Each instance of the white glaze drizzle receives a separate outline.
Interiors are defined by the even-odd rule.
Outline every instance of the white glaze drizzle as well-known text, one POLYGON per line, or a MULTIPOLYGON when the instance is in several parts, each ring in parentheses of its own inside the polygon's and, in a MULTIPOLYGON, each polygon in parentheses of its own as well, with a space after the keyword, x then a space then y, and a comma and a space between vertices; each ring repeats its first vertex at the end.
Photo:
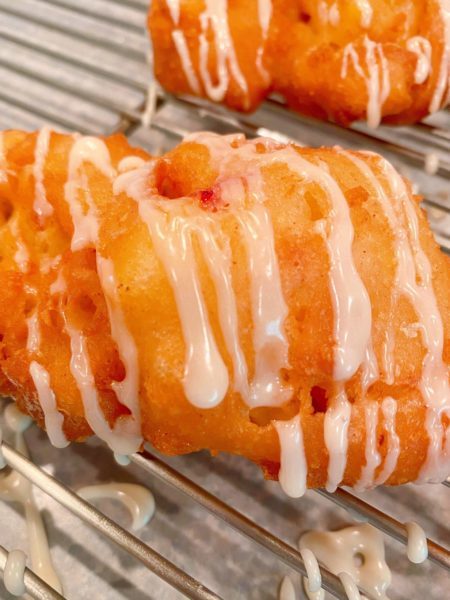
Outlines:
MULTIPOLYGON (((350 599, 360 597, 356 586, 373 598, 379 600, 387 600, 386 591, 391 582, 391 573, 385 561, 384 541, 381 532, 368 524, 358 524, 334 532, 318 531, 311 531, 304 534, 300 539, 299 546, 311 550, 323 566, 336 575, 340 577, 350 599), (355 558, 360 553, 363 557, 363 564, 357 564, 355 558)), ((323 589, 312 595, 306 586, 305 590, 310 600, 318 600, 324 598, 323 589)))
POLYGON ((172 39, 179 56, 181 64, 187 80, 191 89, 195 93, 200 94, 200 84, 191 59, 188 45, 183 31, 176 29, 172 33, 172 39))
POLYGON ((102 257, 97 250, 96 259, 97 271, 107 307, 111 329, 111 335, 117 345, 119 356, 125 367, 126 374, 122 382, 113 382, 112 387, 119 401, 130 410, 131 414, 128 419, 134 422, 135 435, 140 438, 141 424, 139 401, 139 370, 137 349, 133 338, 129 332, 121 306, 117 282, 114 271, 114 264, 112 260, 102 257))
MULTIPOLYGON (((199 37, 199 71, 203 86, 208 97, 215 101, 221 101, 228 92, 230 73, 244 94, 248 97, 248 85, 238 63, 233 40, 229 27, 228 14, 228 0, 205 0, 205 9, 199 16, 202 32, 199 37), (211 26, 213 34, 218 83, 214 84, 209 72, 208 65, 210 50, 207 32, 211 26)), ((183 71, 191 89, 195 93, 200 94, 200 83, 194 68, 188 45, 184 33, 180 27, 180 5, 179 0, 165 0, 175 27, 171 35, 182 65, 183 71)), ((267 22, 270 22, 271 4, 270 0, 260 0, 258 7, 258 12, 263 35, 266 35, 267 22)), ((262 63, 262 48, 258 51, 257 62, 258 67, 263 77, 269 77, 262 63)))
POLYGON ((90 194, 87 176, 81 169, 84 163, 92 163, 105 177, 112 178, 114 171, 111 166, 109 153, 106 145, 102 140, 88 136, 76 138, 70 152, 68 168, 68 178, 64 188, 65 199, 69 207, 74 229, 71 242, 71 250, 76 251, 96 244, 98 235, 98 223, 95 212, 95 207, 90 194), (80 191, 83 192, 84 204, 80 200, 80 191))
POLYGON ((419 564, 425 561, 428 556, 428 550, 426 534, 422 528, 416 522, 407 522, 405 525, 407 532, 407 556, 410 561, 415 564, 419 564))
POLYGON ((349 43, 344 49, 343 59, 341 71, 341 78, 346 78, 348 73, 348 64, 350 59, 356 72, 364 80, 366 87, 368 99, 367 104, 367 122, 369 127, 375 128, 380 124, 382 116, 382 108, 389 95, 391 87, 389 73, 389 66, 384 54, 382 45, 373 41, 366 35, 364 39, 366 74, 360 63, 359 56, 353 44, 349 43))
MULTIPOLYGON (((214 406, 222 399, 228 388, 228 372, 217 348, 198 279, 191 237, 195 233, 198 237, 207 264, 217 292, 220 323, 226 344, 233 361, 235 387, 250 406, 278 405, 287 400, 291 392, 281 382, 280 369, 287 367, 287 342, 283 329, 283 322, 287 311, 282 294, 278 267, 274 248, 272 228, 267 210, 263 207, 264 197, 256 182, 251 189, 256 201, 254 206, 245 211, 240 204, 244 201, 242 184, 234 178, 224 179, 221 195, 242 208, 234 213, 242 230, 246 243, 251 275, 252 310, 254 323, 255 377, 249 386, 247 378, 247 368, 239 341, 236 305, 230 271, 230 258, 226 242, 208 213, 192 205, 192 199, 173 200, 168 203, 146 188, 152 169, 152 163, 134 173, 126 173, 116 180, 114 187, 116 194, 125 191, 138 202, 141 216, 149 230, 158 256, 163 264, 174 291, 186 345, 186 363, 183 383, 186 395, 192 403, 203 407, 214 406)), ((207 136, 212 144, 217 143, 219 151, 230 150, 229 145, 234 137, 221 141, 219 137, 207 136)))
POLYGON ((3 439, 3 432, 1 426, 0 428, 0 470, 4 469, 6 465, 6 462, 3 453, 2 445, 3 439))
MULTIPOLYGON (((372 170, 367 163, 350 152, 340 151, 342 155, 352 162, 359 170, 365 178, 369 180, 375 192, 378 200, 391 228, 392 232, 395 237, 395 246, 394 250, 397 261, 404 255, 402 247, 405 241, 404 234, 399 233, 399 224, 392 205, 391 201, 387 196, 380 182, 372 170)), ((394 381, 394 364, 393 360, 394 338, 392 328, 388 326, 386 329, 386 338, 383 344, 382 354, 383 358, 383 366, 385 374, 385 381, 392 385, 394 381)), ((398 295, 399 275, 397 270, 396 279, 394 283, 393 302, 397 299, 398 295)))
POLYGON ((61 261, 61 255, 57 255, 53 257, 47 256, 42 257, 40 261, 39 268, 40 273, 45 275, 49 273, 53 269, 59 265, 61 261))
POLYGON ((9 552, 4 569, 3 579, 6 590, 11 594, 15 596, 22 596, 26 592, 24 577, 27 557, 23 551, 17 549, 9 552))
POLYGON ((270 75, 265 67, 263 63, 264 46, 267 39, 272 15, 272 0, 258 0, 258 17, 261 30, 262 38, 261 44, 259 46, 257 51, 256 64, 258 70, 266 83, 268 83, 270 79, 270 75))
POLYGON ((354 489, 360 491, 370 489, 373 485, 375 472, 381 463, 381 457, 377 447, 378 440, 377 437, 378 413, 378 403, 375 401, 366 401, 364 408, 365 416, 365 431, 366 429, 365 452, 366 464, 363 466, 360 478, 355 484, 354 489))
POLYGON ((292 580, 289 576, 285 576, 282 580, 280 586, 278 596, 278 600, 296 600, 297 595, 296 594, 294 584, 292 580))
POLYGON ((367 29, 370 27, 372 21, 373 15, 373 9, 370 0, 354 0, 357 7, 360 12, 361 16, 360 24, 362 28, 367 29))
POLYGON ((144 159, 140 157, 136 156, 127 156, 120 161, 118 165, 118 173, 122 173, 142 167, 145 163, 144 159))
POLYGON ((29 371, 38 394, 39 403, 44 414, 45 426, 49 439, 53 446, 60 448, 66 447, 69 443, 63 431, 64 417, 58 410, 55 394, 50 385, 50 375, 46 369, 36 361, 32 361, 29 368, 29 371))
MULTIPOLYGON (((50 375, 46 369, 34 359, 29 366, 29 372, 35 386, 38 396, 39 403, 44 414, 45 427, 50 441, 55 447, 61 448, 66 447, 69 443, 64 433, 63 429, 64 417, 58 410, 55 395, 50 384, 50 375)), ((40 349, 41 338, 39 322, 39 315, 36 309, 26 321, 28 326, 27 350, 30 354, 34 355, 38 353, 40 349)))
POLYGON ((440 64, 438 77, 433 95, 430 104, 429 109, 431 113, 435 112, 446 105, 449 101, 450 95, 450 75, 449 71, 450 63, 450 0, 439 0, 440 12, 442 20, 443 32, 443 42, 442 55, 440 64))
POLYGON ((179 24, 180 14, 180 0, 166 0, 166 3, 170 13, 173 23, 177 25, 179 24))
POLYGON ((383 465, 375 481, 376 485, 384 484, 389 478, 395 470, 400 452, 400 439, 397 433, 396 434, 395 422, 397 410, 397 402, 391 397, 386 397, 381 404, 381 408, 384 418, 384 427, 387 437, 387 449, 383 465))
POLYGON ((337 182, 333 178, 322 166, 318 166, 305 159, 291 147, 279 148, 273 140, 261 138, 246 142, 242 136, 218 136, 213 134, 201 133, 188 136, 187 140, 204 144, 208 147, 214 164, 220 172, 221 177, 231 176, 237 168, 244 173, 251 193, 255 199, 262 201, 264 196, 262 188, 263 182, 260 169, 268 165, 280 163, 284 164, 302 180, 318 183, 325 192, 330 202, 331 209, 327 218, 316 223, 318 232, 324 237, 330 257, 330 287, 335 314, 334 330, 335 350, 334 378, 338 381, 346 381, 353 376, 365 359, 371 336, 371 306, 369 297, 353 261, 352 250, 354 231, 349 208, 345 197, 337 182), (264 145, 268 151, 264 154, 256 154, 255 148, 258 143, 264 145), (229 145, 233 143, 241 144, 235 149, 229 145), (354 327, 355 322, 359 322, 359 327, 354 327))
POLYGON ((346 593, 348 600, 360 600, 361 596, 358 587, 350 574, 344 571, 337 574, 346 593))
POLYGON ((136 531, 144 527, 154 515, 155 507, 155 501, 152 493, 145 487, 137 484, 112 482, 108 483, 86 486, 76 490, 81 497, 88 501, 106 499, 117 500, 129 510, 132 518, 131 530, 136 531))
POLYGON ((347 397, 344 386, 342 384, 333 398, 325 414, 324 421, 324 438, 329 457, 328 463, 326 488, 328 492, 334 492, 343 479, 347 462, 348 440, 348 432, 351 416, 351 405, 347 397))
POLYGON ((305 587, 308 591, 308 592, 312 594, 320 592, 322 583, 322 579, 320 570, 318 562, 316 557, 314 553, 308 548, 304 547, 299 549, 299 551, 304 562, 305 568, 307 573, 307 577, 303 579, 305 587))
POLYGON ((400 288, 405 296, 410 300, 417 314, 421 327, 422 341, 427 351, 423 361, 421 378, 419 386, 427 407, 425 424, 429 439, 427 458, 419 474, 418 482, 442 482, 450 471, 450 427, 445 433, 442 421, 443 414, 450 416, 450 386, 448 376, 448 368, 443 359, 444 337, 444 328, 433 286, 431 263, 420 244, 419 223, 417 213, 403 179, 387 161, 382 160, 382 165, 393 196, 401 206, 409 240, 409 259, 399 265, 400 288))
POLYGON ((18 267, 21 272, 24 273, 28 272, 30 264, 30 257, 28 249, 20 233, 18 222, 15 218, 11 218, 9 222, 10 230, 15 242, 17 250, 14 255, 14 260, 18 267))
POLYGON ((0 183, 3 183, 7 181, 6 158, 4 148, 4 136, 3 132, 0 132, 0 183))
POLYGON ((377 437, 376 432, 378 420, 378 403, 367 399, 366 397, 368 389, 371 385, 379 380, 379 371, 377 359, 374 351, 372 338, 366 350, 366 355, 362 370, 361 383, 361 396, 364 400, 365 424, 366 441, 365 442, 365 457, 366 463, 363 465, 360 478, 355 485, 355 489, 361 491, 373 487, 373 482, 376 469, 381 464, 381 458, 377 448, 377 437))
POLYGON ((425 158, 425 170, 427 174, 432 175, 436 174, 439 168, 439 161, 440 163, 439 155, 433 152, 429 152, 431 153, 426 153, 425 158))
MULTIPOLYGON (((119 401, 130 410, 131 414, 126 416, 120 416, 112 429, 106 420, 101 408, 87 349, 87 344, 84 335, 70 324, 62 313, 65 320, 65 329, 70 338, 72 356, 70 366, 81 396, 87 421, 95 434, 105 441, 118 454, 130 454, 138 450, 142 442, 138 390, 138 371, 137 352, 134 341, 127 327, 121 307, 112 261, 102 257, 97 248, 96 255, 97 270, 107 306, 111 329, 111 336, 117 344, 119 355, 126 369, 126 376, 122 382, 113 382, 112 387, 119 401)), ((71 245, 72 250, 79 250, 93 245, 96 249, 99 227, 95 205, 90 195, 87 178, 82 169, 84 163, 91 163, 106 177, 111 178, 115 175, 107 146, 102 140, 91 137, 79 137, 75 141, 70 152, 68 181, 65 185, 65 198, 69 205, 74 227, 71 245), (81 205, 78 195, 81 188, 84 193, 87 210, 81 205)), ((65 282, 61 281, 54 289, 56 293, 65 288, 65 282)))
POLYGON ((26 320, 27 325, 28 329, 28 334, 27 339, 26 348, 29 353, 36 353, 39 351, 40 343, 40 334, 39 315, 36 309, 26 320))
POLYGON ((211 100, 221 101, 227 93, 231 74, 245 96, 248 95, 248 86, 238 63, 233 40, 229 27, 228 14, 228 0, 205 0, 205 10, 200 16, 202 31, 199 37, 199 69, 205 91, 211 100), (208 66, 208 59, 210 51, 207 33, 211 26, 214 36, 214 44, 216 60, 217 84, 213 83, 208 66))
POLYGON ((74 378, 82 400, 86 420, 95 434, 106 442, 115 453, 122 454, 130 454, 138 450, 142 441, 140 434, 136 429, 135 422, 130 418, 122 416, 117 419, 112 430, 108 423, 101 408, 97 390, 89 359, 86 339, 82 332, 69 324, 63 313, 65 320, 65 329, 70 339, 71 352, 70 369, 74 378))
POLYGON ((330 5, 324 0, 318 2, 318 12, 319 18, 324 25, 330 24, 335 27, 340 23, 340 17, 339 6, 337 0, 330 5))
POLYGON ((53 213, 53 207, 48 201, 44 184, 44 168, 46 159, 48 154, 51 131, 49 127, 43 127, 37 135, 34 157, 33 173, 35 181, 35 194, 33 208, 36 213, 39 217, 47 217, 53 213))
MULTIPOLYGON (((426 427, 430 440, 427 459, 422 468, 419 480, 441 481, 447 476, 450 469, 450 441, 447 442, 448 449, 442 449, 444 433, 442 422, 442 415, 450 412, 450 391, 447 368, 443 360, 443 348, 444 338, 443 325, 433 288, 431 265, 420 244, 418 219, 413 202, 401 177, 388 162, 380 158, 382 169, 390 188, 389 196, 368 164, 353 154, 341 151, 347 158, 354 163, 370 183, 383 210, 394 237, 394 252, 397 262, 392 301, 394 307, 400 296, 408 298, 416 312, 422 336, 422 340, 427 352, 423 362, 421 380, 419 386, 427 406, 426 427)), ((393 332, 388 329, 383 354, 385 363, 384 368, 391 378, 394 372, 393 357, 393 332)))
POLYGON ((291 389, 285 386, 280 375, 281 369, 288 367, 288 344, 284 329, 284 323, 288 310, 283 296, 278 263, 275 250, 272 226, 269 212, 262 204, 258 204, 246 211, 240 211, 236 214, 246 246, 251 280, 250 284, 251 290, 253 326, 253 342, 255 354, 255 372, 250 388, 250 394, 247 401, 250 406, 271 406, 284 404, 291 395, 291 389))
MULTIPOLYGON (((0 498, 8 502, 18 502, 23 506, 27 525, 32 569, 35 573, 62 595, 62 586, 52 563, 48 541, 43 520, 35 501, 31 482, 14 470, 13 470, 0 479, 0 498)), ((13 402, 6 407, 4 412, 6 423, 15 433, 15 449, 28 458, 28 450, 22 434, 31 423, 31 419, 19 411, 13 402)))
POLYGON ((117 463, 121 466, 127 466, 131 463, 131 459, 129 455, 125 455, 116 453, 114 453, 114 458, 117 463))
POLYGON ((271 20, 272 16, 272 0, 258 0, 258 16, 263 38, 266 39, 268 35, 271 20))
MULTIPOLYGON (((239 327, 237 311, 237 305, 232 282, 231 267, 232 258, 229 240, 223 235, 216 221, 208 215, 202 215, 196 222, 195 229, 202 251, 204 259, 208 267, 216 289, 220 324, 227 349, 232 359, 234 376, 233 387, 248 403, 250 398, 250 387, 248 379, 248 372, 246 360, 239 340, 239 327)), ((236 192, 243 193, 243 189, 236 192)))
POLYGON ((156 107, 157 95, 157 90, 155 81, 152 74, 151 80, 147 87, 146 101, 144 110, 141 116, 141 123, 143 127, 150 128, 152 122, 156 107))
POLYGON ((354 235, 349 209, 344 196, 336 183, 328 174, 327 179, 334 184, 328 189, 329 196, 333 203, 331 214, 329 233, 327 234, 325 221, 316 221, 316 230, 324 238, 330 258, 330 288, 335 316, 334 323, 335 350, 334 355, 334 379, 339 382, 346 381, 352 377, 365 360, 371 337, 371 303, 366 289, 356 269, 352 255, 352 246, 354 235), (355 322, 359 322, 359 327, 354 327, 355 322))
POLYGON ((431 60, 432 54, 432 48, 429 40, 421 36, 414 36, 407 40, 406 46, 408 50, 416 55, 417 59, 414 75, 414 80, 416 84, 423 84, 428 78, 431 72, 432 66, 431 60))
POLYGON ((139 213, 149 230, 157 255, 163 264, 174 293, 186 345, 186 358, 183 385, 186 396, 193 405, 202 408, 211 408, 218 405, 223 399, 228 389, 229 379, 227 368, 220 354, 208 317, 206 304, 200 286, 194 250, 187 220, 179 216, 168 219, 164 213, 152 207, 150 203, 139 200, 139 213))
POLYGON ((60 269, 57 274, 56 278, 50 286, 49 289, 51 295, 62 294, 66 291, 67 287, 67 286, 63 273, 62 269, 60 269))
POLYGON ((306 490, 307 470, 307 463, 305 453, 300 415, 297 415, 288 421, 272 421, 279 437, 280 449, 280 470, 278 476, 279 483, 286 494, 291 497, 296 498, 303 496, 306 490))
POLYGON ((328 19, 330 24, 335 27, 339 26, 340 20, 340 14, 339 10, 338 1, 335 1, 330 8, 328 19))

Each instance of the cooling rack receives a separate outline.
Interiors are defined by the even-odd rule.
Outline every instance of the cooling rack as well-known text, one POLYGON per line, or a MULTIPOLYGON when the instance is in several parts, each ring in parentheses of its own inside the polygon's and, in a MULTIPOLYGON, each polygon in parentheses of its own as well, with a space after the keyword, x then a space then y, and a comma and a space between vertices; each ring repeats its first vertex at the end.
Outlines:
MULTIPOLYGON (((375 490, 361 497, 340 488, 335 494, 312 490, 298 503, 283 497, 274 483, 262 481, 257 469, 235 457, 211 459, 203 454, 177 459, 162 458, 149 450, 132 457, 132 464, 124 469, 115 464, 110 453, 95 440, 81 447, 74 445, 61 452, 49 447, 43 434, 34 429, 27 433, 33 461, 26 459, 5 441, 2 448, 6 462, 36 485, 40 505, 49 511, 47 521, 50 538, 57 540, 56 557, 64 581, 70 580, 71 598, 171 598, 275 598, 277 583, 285 573, 306 574, 304 565, 295 543, 300 531, 313 527, 327 528, 348 522, 349 518, 368 521, 386 534, 394 561, 405 571, 396 598, 443 598, 450 565, 448 546, 448 484, 431 487, 375 490), (75 494, 80 480, 91 483, 103 478, 103 472, 118 479, 142 481, 154 490, 162 515, 138 538, 112 519, 75 494), (405 559, 406 531, 404 521, 415 520, 428 527, 429 564, 409 567, 405 559), (84 522, 93 530, 88 544, 77 541, 84 522), (84 565, 77 572, 63 550, 79 557, 84 565), (124 551, 116 564, 114 546, 124 551)), ((169 97, 155 87, 155 102, 146 106, 150 84, 149 48, 144 28, 148 0, 0 0, 0 128, 37 128, 46 124, 58 130, 74 130, 94 134, 126 133, 132 141, 155 153, 165 151, 191 131, 206 129, 224 133, 240 130, 249 135, 270 135, 282 140, 291 139, 311 146, 337 144, 380 151, 416 183, 439 243, 445 252, 450 252, 450 112, 444 111, 413 127, 368 129, 361 123, 349 130, 289 113, 275 97, 253 115, 244 117, 195 99, 169 97), (150 128, 144 124, 154 110, 150 128), (423 167, 437 168, 431 175, 423 167)), ((0 529, 0 571, 17 536, 20 517, 16 512, 2 513, 0 522, 11 521, 0 529)), ((25 578, 27 593, 35 599, 62 598, 28 569, 25 578)), ((322 568, 323 587, 337 598, 347 598, 338 578, 322 568)), ((116 516, 111 506, 107 512, 116 516)))

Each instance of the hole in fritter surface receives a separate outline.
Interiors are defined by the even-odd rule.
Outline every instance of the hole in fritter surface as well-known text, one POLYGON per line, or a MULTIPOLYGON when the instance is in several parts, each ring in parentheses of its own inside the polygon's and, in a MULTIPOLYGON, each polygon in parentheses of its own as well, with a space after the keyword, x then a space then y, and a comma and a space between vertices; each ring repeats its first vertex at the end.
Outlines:
POLYGON ((88 294, 80 292, 77 296, 69 298, 67 304, 67 311, 65 311, 69 322, 79 329, 89 328, 91 326, 96 314, 97 307, 94 301, 88 294))
POLYGON ((299 20, 304 23, 309 23, 311 20, 311 15, 304 11, 301 11, 299 15, 299 20))
POLYGON ((313 386, 310 391, 310 395, 312 403, 314 414, 319 413, 324 413, 327 411, 328 403, 327 391, 323 388, 319 386, 313 386))
POLYGON ((363 566, 365 562, 365 558, 363 554, 361 552, 357 552, 353 555, 353 559, 354 565, 358 568, 359 568, 363 566))
POLYGON ((158 160, 153 170, 154 182, 158 194, 166 198, 174 199, 182 195, 177 184, 170 176, 170 164, 165 160, 158 160))
POLYGON ((292 402, 280 407, 258 407, 254 408, 249 411, 249 417, 251 422, 259 426, 264 427, 274 420, 289 420, 296 414, 298 414, 299 409, 298 402, 292 402))
POLYGON ((94 302, 90 296, 86 294, 81 294, 75 298, 74 303, 75 310, 82 314, 79 315, 88 318, 92 318, 95 314, 96 310, 96 306, 94 302))
POLYGON ((12 204, 8 199, 1 197, 0 198, 0 224, 3 224, 7 222, 11 218, 14 208, 12 204))

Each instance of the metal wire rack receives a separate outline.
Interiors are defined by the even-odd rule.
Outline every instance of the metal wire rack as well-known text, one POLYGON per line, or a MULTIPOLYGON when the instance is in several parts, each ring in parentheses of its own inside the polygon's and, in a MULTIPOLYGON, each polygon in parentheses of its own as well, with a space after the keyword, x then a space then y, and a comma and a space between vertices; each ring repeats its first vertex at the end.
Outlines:
MULTIPOLYGON (((350 147, 362 147, 382 152, 418 184, 436 236, 443 250, 450 253, 450 198, 448 190, 450 175, 450 113, 444 111, 413 127, 368 129, 360 123, 349 130, 289 113, 277 99, 272 99, 253 115, 245 117, 191 98, 172 98, 158 90, 156 109, 150 130, 141 124, 150 80, 149 49, 144 28, 148 0, 6 0, 0 0, 0 129, 19 128, 33 129, 47 124, 59 130, 74 130, 94 134, 126 133, 133 141, 154 153, 165 150, 190 131, 209 129, 223 133, 240 130, 250 135, 269 135, 283 139, 293 139, 309 145, 340 144, 350 147), (422 169, 430 152, 440 157, 438 173, 430 176, 422 169)), ((49 496, 87 523, 185 596, 203 600, 221 597, 78 496, 72 489, 20 454, 4 441, 3 451, 6 462, 49 496)), ((272 560, 277 559, 299 574, 306 575, 301 555, 294 546, 198 484, 150 452, 133 455, 132 462, 141 470, 193 500, 204 510, 269 552, 272 560)), ((358 518, 367 521, 403 545, 407 540, 404 523, 341 488, 333 495, 321 490, 314 495, 318 503, 323 497, 358 518)), ((28 569, 24 580, 27 591, 34 599, 52 599, 63 598, 28 569)), ((429 539, 429 560, 445 571, 450 572, 450 554, 448 549, 429 539)), ((337 598, 347 598, 338 578, 322 568, 323 587, 337 598)), ((0 571, 4 568, 8 551, 0 545, 0 571)), ((228 590, 227 597, 239 596, 228 590)), ((293 505, 286 500, 286 510, 293 505)))

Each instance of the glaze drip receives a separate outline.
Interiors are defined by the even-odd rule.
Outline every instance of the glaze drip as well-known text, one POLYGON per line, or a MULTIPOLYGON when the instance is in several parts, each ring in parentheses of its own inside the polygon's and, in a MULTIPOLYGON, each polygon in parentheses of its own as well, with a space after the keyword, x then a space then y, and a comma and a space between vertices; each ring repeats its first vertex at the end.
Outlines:
MULTIPOLYGON (((380 600, 388 600, 386 591, 391 582, 391 573, 385 561, 385 554, 383 536, 377 529, 367 524, 358 524, 334 532, 322 531, 311 531, 304 534, 300 539, 299 545, 301 549, 306 548, 313 552, 318 561, 330 571, 339 576, 345 588, 349 598, 360 598, 358 587, 370 597, 380 600)), ((314 600, 324 599, 324 590, 312 593, 305 587, 309 599, 314 600)))
POLYGON ((365 70, 361 65, 360 56, 352 42, 344 48, 343 61, 341 71, 341 76, 344 80, 347 77, 349 60, 351 61, 355 71, 365 82, 367 93, 367 122, 369 127, 375 128, 381 123, 382 108, 388 97, 391 89, 389 69, 389 65, 384 54, 382 44, 376 43, 366 35, 363 42, 365 57, 365 70))
MULTIPOLYGON (((62 593, 62 586, 51 560, 50 550, 43 520, 35 501, 31 483, 16 471, 12 470, 0 478, 0 499, 9 502, 19 502, 24 509, 28 533, 31 563, 33 571, 43 580, 60 593, 62 593)), ((4 412, 6 424, 15 434, 14 447, 24 456, 29 457, 27 445, 22 434, 32 422, 28 416, 21 414, 14 403, 7 406, 4 412)), ((22 568, 18 569, 10 567, 11 583, 20 586, 23 580, 22 575, 22 568)), ((20 561, 13 563, 21 567, 25 565, 26 557, 15 555, 20 561)))
POLYGON ((33 207, 37 215, 42 218, 51 215, 53 212, 53 207, 49 202, 47 198, 44 182, 44 168, 49 148, 51 131, 48 127, 44 127, 40 131, 37 136, 35 152, 35 159, 33 167, 33 172, 35 180, 35 197, 33 207))
MULTIPOLYGON (((205 8, 199 17, 201 29, 198 41, 199 47, 199 72, 203 88, 210 99, 216 101, 221 101, 228 91, 230 82, 230 74, 244 95, 248 97, 248 84, 240 68, 232 35, 229 27, 228 10, 228 0, 204 0, 205 8), (212 35, 216 62, 216 77, 218 83, 214 83, 210 73, 208 63, 211 51, 209 39, 212 35)), ((171 35, 179 57, 186 78, 192 91, 198 94, 200 93, 200 84, 198 76, 194 68, 188 44, 184 33, 180 26, 180 0, 166 0, 172 22, 175 27, 171 35)), ((259 0, 258 11, 262 32, 263 43, 266 39, 271 15, 271 0, 259 0)), ((262 75, 266 78, 268 75, 262 63, 263 46, 261 46, 257 58, 257 65, 262 75)))
POLYGON ((106 499, 110 499, 118 501, 128 509, 132 518, 132 530, 137 531, 143 528, 152 518, 155 510, 155 503, 153 495, 148 489, 141 485, 126 483, 119 483, 114 482, 81 487, 77 492, 81 497, 88 501, 106 499))

